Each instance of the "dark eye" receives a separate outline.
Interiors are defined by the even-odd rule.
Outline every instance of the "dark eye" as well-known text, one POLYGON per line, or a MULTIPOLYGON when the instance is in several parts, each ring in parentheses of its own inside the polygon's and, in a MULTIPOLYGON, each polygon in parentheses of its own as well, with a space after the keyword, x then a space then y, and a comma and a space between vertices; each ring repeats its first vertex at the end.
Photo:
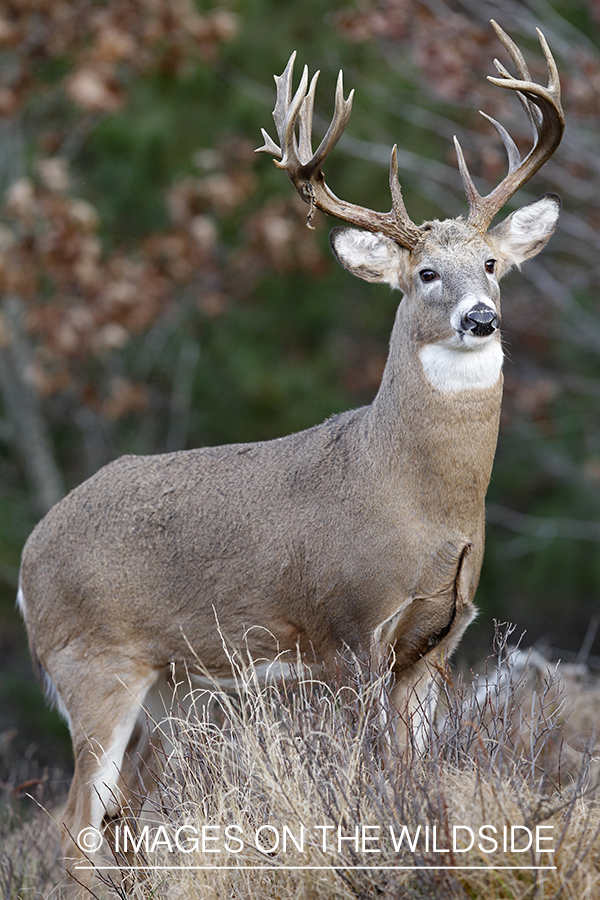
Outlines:
POLYGON ((490 273, 490 274, 494 273, 496 263, 496 259, 489 259, 485 262, 485 266, 486 272, 490 273))
POLYGON ((426 269, 420 272, 420 276, 423 282, 428 283, 435 280, 440 277, 434 270, 426 269))

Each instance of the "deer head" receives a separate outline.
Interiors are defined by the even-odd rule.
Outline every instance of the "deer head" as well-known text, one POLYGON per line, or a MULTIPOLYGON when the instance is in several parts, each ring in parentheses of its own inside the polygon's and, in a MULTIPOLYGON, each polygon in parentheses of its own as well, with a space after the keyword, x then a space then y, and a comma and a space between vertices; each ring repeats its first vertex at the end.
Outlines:
MULTIPOLYGON (((498 60, 494 61, 500 77, 488 77, 493 84, 516 93, 532 125, 534 140, 531 150, 523 160, 515 143, 501 123, 482 112, 496 129, 507 151, 509 167, 506 177, 484 198, 478 192, 469 173, 459 142, 455 139, 459 167, 469 206, 468 218, 442 222, 434 221, 416 225, 408 216, 398 178, 396 145, 392 150, 389 181, 393 208, 387 213, 377 212, 339 199, 328 187, 321 167, 341 136, 350 116, 354 91, 344 100, 342 71, 338 76, 333 120, 315 153, 312 149, 312 117, 318 71, 309 85, 306 66, 296 93, 292 95, 294 52, 281 76, 276 77, 277 99, 273 114, 280 146, 263 130, 264 144, 258 151, 274 154, 276 166, 286 170, 301 197, 309 204, 309 228, 316 208, 361 229, 338 227, 331 232, 331 245, 339 262, 355 276, 370 282, 384 282, 402 291, 413 306, 411 320, 422 323, 423 343, 438 345, 437 359, 447 350, 480 350, 491 343, 500 321, 498 280, 510 268, 539 253, 556 227, 561 200, 552 193, 512 213, 504 222, 489 230, 492 220, 512 196, 548 160, 560 142, 564 128, 558 71, 543 34, 537 31, 550 76, 546 87, 533 82, 521 51, 495 21, 491 23, 517 69, 518 78, 514 78, 498 60)), ((444 382, 437 376, 433 379, 443 388, 444 382)), ((497 346, 496 359, 502 358, 497 346)))

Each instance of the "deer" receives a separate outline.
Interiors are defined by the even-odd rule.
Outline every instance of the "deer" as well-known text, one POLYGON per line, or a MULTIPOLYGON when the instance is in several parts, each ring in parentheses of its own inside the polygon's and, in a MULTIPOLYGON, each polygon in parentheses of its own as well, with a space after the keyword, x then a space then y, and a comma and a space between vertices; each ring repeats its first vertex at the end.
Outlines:
POLYGON ((85 858, 77 836, 117 815, 126 785, 125 764, 138 740, 140 715, 169 666, 197 664, 217 680, 231 678, 231 661, 221 636, 256 659, 272 660, 275 654, 304 654, 330 670, 339 654, 393 654, 390 708, 410 716, 431 690, 432 672, 452 653, 475 614, 474 598, 484 554, 485 500, 497 443, 503 383, 499 280, 510 269, 539 254, 555 230, 560 210, 559 196, 548 192, 490 227, 496 214, 557 150, 564 128, 558 69, 543 34, 537 30, 548 71, 548 86, 533 82, 521 50, 494 21, 492 25, 516 68, 515 77, 498 60, 492 84, 517 94, 533 129, 533 145, 524 159, 503 125, 483 112, 502 140, 508 157, 508 174, 484 197, 477 191, 456 138, 458 166, 469 207, 468 216, 415 224, 408 216, 399 181, 396 146, 392 149, 389 182, 393 208, 385 214, 339 199, 327 185, 321 168, 345 130, 352 108, 353 92, 345 100, 342 71, 338 77, 333 118, 317 150, 313 153, 312 118, 318 71, 308 86, 308 68, 293 92, 294 53, 276 84, 275 123, 279 144, 263 130, 264 146, 309 206, 308 225, 317 209, 344 222, 329 237, 335 258, 351 275, 401 291, 381 385, 371 404, 333 416, 310 429, 268 441, 187 450, 152 456, 124 456, 106 465, 55 505, 30 535, 22 555, 18 601, 27 629, 32 657, 47 694, 70 725, 75 769, 64 815, 62 852, 74 867, 85 858))

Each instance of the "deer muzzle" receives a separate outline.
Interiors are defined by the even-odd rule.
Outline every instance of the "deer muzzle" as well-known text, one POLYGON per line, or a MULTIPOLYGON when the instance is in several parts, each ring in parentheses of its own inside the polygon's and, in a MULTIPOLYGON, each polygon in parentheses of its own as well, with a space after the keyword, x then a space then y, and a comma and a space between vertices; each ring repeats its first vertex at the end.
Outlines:
POLYGON ((499 326, 500 322, 499 317, 495 310, 489 306, 480 302, 474 306, 463 315, 462 326, 464 331, 468 332, 475 336, 482 337, 488 336, 494 333, 499 326))

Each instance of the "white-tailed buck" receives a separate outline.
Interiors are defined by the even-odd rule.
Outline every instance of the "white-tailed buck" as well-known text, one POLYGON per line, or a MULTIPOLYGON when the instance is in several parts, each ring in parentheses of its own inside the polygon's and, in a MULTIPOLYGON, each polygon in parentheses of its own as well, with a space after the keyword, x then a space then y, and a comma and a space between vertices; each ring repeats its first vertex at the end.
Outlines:
MULTIPOLYGON (((469 217, 415 224, 408 218, 397 177, 396 149, 392 151, 390 179, 392 210, 385 215, 338 199, 325 183, 321 167, 345 129, 353 98, 344 99, 340 72, 331 126, 314 154, 311 145, 311 122, 317 75, 309 86, 306 68, 297 91, 292 90, 293 55, 278 83, 274 118, 280 145, 266 135, 263 147, 288 174, 313 215, 315 207, 361 229, 335 227, 330 240, 338 261, 354 275, 402 290, 381 387, 371 405, 335 416, 308 430, 272 441, 207 448, 147 457, 126 456, 106 466, 53 508, 29 537, 22 559, 20 598, 34 660, 49 695, 70 723, 76 766, 63 822, 75 840, 80 830, 118 813, 119 771, 130 749, 140 708, 171 663, 196 663, 192 647, 203 665, 216 678, 232 675, 217 625, 233 647, 248 647, 253 659, 272 658, 277 648, 331 665, 339 650, 367 656, 392 647, 395 655, 392 703, 402 711, 409 696, 424 696, 434 664, 454 648, 474 614, 473 602, 484 551, 484 502, 496 447, 502 394, 499 278, 512 267, 540 252, 556 228, 560 199, 551 193, 517 210, 489 231, 494 215, 557 149, 564 127, 557 68, 543 36, 539 36, 550 76, 547 88, 533 82, 521 52, 494 22, 494 26, 518 73, 515 78, 496 60, 498 76, 489 81, 516 93, 533 125, 534 145, 524 160, 505 129, 491 118, 508 152, 509 170, 503 181, 485 198, 476 191, 457 142, 458 163, 469 203, 469 217)), ((76 860, 79 852, 67 834, 64 855, 76 860)))

